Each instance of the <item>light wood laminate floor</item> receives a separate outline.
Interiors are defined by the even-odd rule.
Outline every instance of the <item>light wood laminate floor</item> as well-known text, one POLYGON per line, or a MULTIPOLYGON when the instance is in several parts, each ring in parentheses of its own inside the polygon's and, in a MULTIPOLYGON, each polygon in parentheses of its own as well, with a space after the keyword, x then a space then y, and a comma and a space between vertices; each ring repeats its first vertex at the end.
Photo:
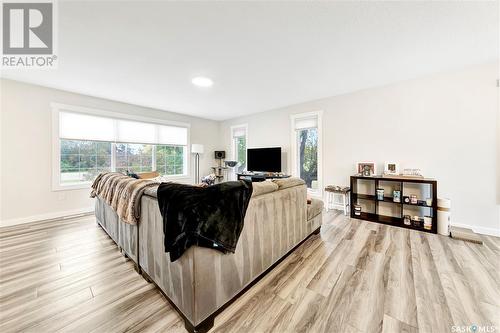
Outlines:
MULTIPOLYGON (((500 330, 500 239, 483 235, 484 246, 472 244, 440 236, 350 219, 338 214, 327 213, 320 235, 313 236, 264 278, 219 315, 211 332, 452 332, 452 325, 496 325, 500 330)), ((113 242, 90 216, 77 219, 28 224, 0 229, 0 332, 57 332, 185 332, 183 321, 158 291, 134 271, 132 263, 122 256, 113 242)))

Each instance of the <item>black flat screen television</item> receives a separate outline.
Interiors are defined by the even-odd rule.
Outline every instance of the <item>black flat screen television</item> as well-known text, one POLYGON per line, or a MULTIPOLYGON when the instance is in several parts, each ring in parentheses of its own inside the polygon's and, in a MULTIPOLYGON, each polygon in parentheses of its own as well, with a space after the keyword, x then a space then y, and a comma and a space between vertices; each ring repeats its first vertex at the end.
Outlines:
POLYGON ((258 172, 281 172, 281 147, 274 147, 272 148, 259 148, 247 149, 247 171, 258 172))

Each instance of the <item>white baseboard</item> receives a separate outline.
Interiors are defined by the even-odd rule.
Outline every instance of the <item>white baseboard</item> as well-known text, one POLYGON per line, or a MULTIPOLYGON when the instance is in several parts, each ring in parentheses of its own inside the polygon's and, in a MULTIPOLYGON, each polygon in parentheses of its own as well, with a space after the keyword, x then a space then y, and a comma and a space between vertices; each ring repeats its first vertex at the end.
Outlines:
POLYGON ((44 214, 35 215, 26 217, 4 220, 0 221, 0 227, 4 227, 17 225, 22 224, 47 220, 51 220, 59 218, 67 217, 91 213, 94 211, 94 207, 88 207, 90 208, 76 209, 78 210, 63 211, 44 214))
POLYGON ((491 228, 474 226, 464 224, 456 223, 452 223, 452 226, 462 227, 465 228, 472 229, 475 233, 493 236, 500 237, 500 229, 491 228))

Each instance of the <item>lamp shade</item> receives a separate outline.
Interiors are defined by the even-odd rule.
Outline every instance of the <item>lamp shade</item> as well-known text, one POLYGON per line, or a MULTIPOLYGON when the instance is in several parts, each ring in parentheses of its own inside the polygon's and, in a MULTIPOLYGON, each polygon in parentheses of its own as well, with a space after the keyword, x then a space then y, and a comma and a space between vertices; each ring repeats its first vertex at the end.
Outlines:
POLYGON ((204 146, 201 144, 192 144, 191 147, 191 153, 194 153, 203 154, 204 150, 204 146))

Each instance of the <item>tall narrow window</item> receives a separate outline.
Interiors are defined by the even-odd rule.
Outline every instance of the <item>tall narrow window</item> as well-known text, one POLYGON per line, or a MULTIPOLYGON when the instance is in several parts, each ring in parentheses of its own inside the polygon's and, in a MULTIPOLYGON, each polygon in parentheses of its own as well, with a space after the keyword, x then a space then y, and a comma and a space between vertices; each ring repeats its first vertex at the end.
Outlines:
POLYGON ((292 152, 293 168, 292 173, 296 176, 304 180, 310 192, 319 194, 321 189, 321 112, 312 112, 296 115, 292 115, 292 152))
POLYGON ((246 170, 246 162, 247 156, 246 152, 247 148, 247 125, 240 125, 231 127, 233 159, 238 162, 237 167, 237 171, 240 172, 246 170))
POLYGON ((298 159, 299 162, 298 166, 300 178, 304 180, 309 188, 314 188, 314 182, 318 182, 318 132, 317 128, 307 128, 305 129, 301 129, 297 131, 298 159))

